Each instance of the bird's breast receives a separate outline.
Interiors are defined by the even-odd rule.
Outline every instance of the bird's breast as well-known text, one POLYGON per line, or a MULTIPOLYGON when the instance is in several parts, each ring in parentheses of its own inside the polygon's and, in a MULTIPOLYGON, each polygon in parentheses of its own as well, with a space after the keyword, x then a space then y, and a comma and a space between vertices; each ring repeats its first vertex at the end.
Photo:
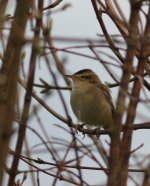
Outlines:
POLYGON ((97 92, 96 90, 92 89, 88 90, 90 89, 81 90, 79 89, 75 89, 72 91, 71 98, 71 104, 73 111, 78 119, 83 122, 90 125, 100 126, 107 125, 109 124, 111 119, 112 119, 112 115, 110 105, 109 105, 101 92, 97 92))

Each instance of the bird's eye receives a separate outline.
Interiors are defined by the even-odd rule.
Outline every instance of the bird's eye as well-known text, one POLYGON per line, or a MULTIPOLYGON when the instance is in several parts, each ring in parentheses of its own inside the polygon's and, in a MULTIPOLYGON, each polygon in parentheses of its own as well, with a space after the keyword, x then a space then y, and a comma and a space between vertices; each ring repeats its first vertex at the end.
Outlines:
POLYGON ((81 76, 82 79, 89 79, 91 77, 87 76, 81 76))

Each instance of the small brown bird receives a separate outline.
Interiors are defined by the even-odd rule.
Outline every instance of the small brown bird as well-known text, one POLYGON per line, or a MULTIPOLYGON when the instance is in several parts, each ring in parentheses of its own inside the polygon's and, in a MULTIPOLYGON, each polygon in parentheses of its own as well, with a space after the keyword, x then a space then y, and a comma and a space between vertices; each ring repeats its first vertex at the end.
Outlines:
POLYGON ((94 126, 101 127, 108 129, 112 128, 112 127, 114 120, 115 110, 112 101, 109 89, 106 85, 102 83, 96 74, 92 70, 88 69, 84 69, 77 72, 72 75, 67 75, 67 77, 71 78, 73 82, 73 85, 71 95, 71 99, 70 101, 72 109, 78 120, 90 126, 94 126))

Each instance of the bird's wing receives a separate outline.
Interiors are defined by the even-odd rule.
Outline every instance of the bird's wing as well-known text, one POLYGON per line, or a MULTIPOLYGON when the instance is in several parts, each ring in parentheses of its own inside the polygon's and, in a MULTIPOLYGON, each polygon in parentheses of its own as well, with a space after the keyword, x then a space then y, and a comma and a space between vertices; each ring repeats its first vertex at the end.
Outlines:
POLYGON ((115 117, 115 110, 114 106, 112 102, 112 97, 111 96, 109 87, 106 85, 101 83, 99 84, 98 85, 99 89, 101 90, 107 101, 111 106, 112 110, 112 115, 114 119, 115 117))

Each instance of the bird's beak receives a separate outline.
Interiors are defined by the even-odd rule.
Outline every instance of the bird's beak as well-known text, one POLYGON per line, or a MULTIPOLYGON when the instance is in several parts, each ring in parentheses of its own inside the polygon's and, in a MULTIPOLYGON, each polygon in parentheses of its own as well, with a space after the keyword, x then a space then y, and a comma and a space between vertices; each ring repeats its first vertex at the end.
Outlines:
POLYGON ((72 75, 64 75, 65 77, 70 78, 72 79, 72 75))

